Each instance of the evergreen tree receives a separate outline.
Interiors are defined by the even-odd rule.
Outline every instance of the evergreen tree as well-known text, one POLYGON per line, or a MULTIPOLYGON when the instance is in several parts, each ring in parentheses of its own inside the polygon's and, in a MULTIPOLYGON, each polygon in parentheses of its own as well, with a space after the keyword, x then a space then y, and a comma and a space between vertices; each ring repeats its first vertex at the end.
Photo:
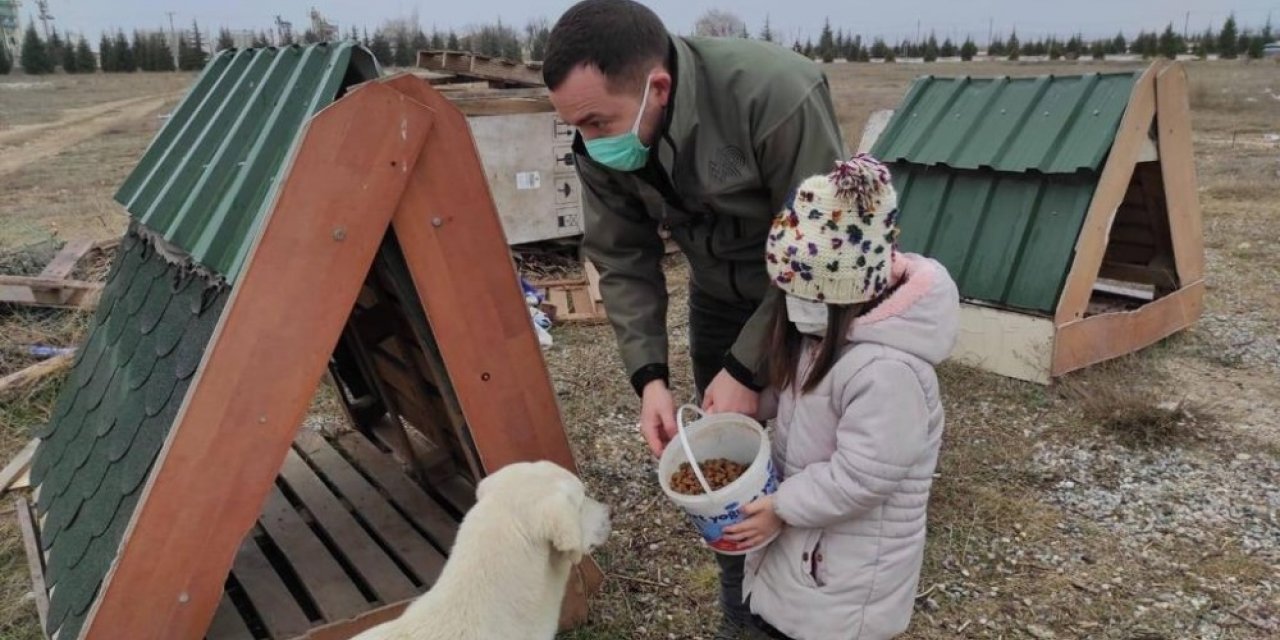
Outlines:
POLYGON ((1159 38, 1158 44, 1160 56, 1173 60, 1177 58, 1177 56, 1185 51, 1185 43, 1181 35, 1175 33, 1173 29, 1172 23, 1169 23, 1164 31, 1159 38))
POLYGON ((113 47, 116 57, 118 71, 131 73, 137 71, 139 63, 136 53, 122 30, 118 30, 115 39, 113 47))
POLYGON ((78 62, 75 45, 68 33, 67 37, 63 44, 58 62, 62 67, 64 72, 68 74, 75 74, 79 73, 78 62))
POLYGON ((1128 44, 1125 37, 1122 32, 1117 34, 1111 42, 1111 49, 1108 53, 1116 55, 1123 55, 1128 53, 1128 44))
POLYGON ((101 68, 103 72, 113 72, 117 70, 116 65, 115 55, 113 51, 111 38, 104 32, 101 36, 98 51, 98 56, 101 68))
POLYGON ((1224 59, 1233 59, 1237 58, 1240 51, 1239 40, 1239 36, 1235 19, 1233 13, 1226 20, 1218 36, 1218 52, 1220 57, 1224 59))
POLYGON ((228 28, 224 27, 219 30, 218 37, 216 43, 215 50, 219 51, 222 50, 235 48, 235 42, 232 34, 228 28))
POLYGON ((969 61, 973 60, 979 50, 971 37, 966 37, 966 39, 959 49, 959 55, 963 61, 969 61))
POLYGON ((452 30, 450 30, 446 44, 446 48, 451 51, 456 51, 460 50, 460 42, 456 33, 452 30))
POLYGON ((412 65, 415 55, 412 49, 411 40, 409 34, 403 29, 398 29, 391 38, 394 50, 392 60, 394 66, 404 68, 412 65))
POLYGON ((936 62, 939 56, 939 46, 935 36, 932 32, 924 45, 922 52, 922 56, 925 62, 936 62))
POLYGON ((1021 47, 1015 30, 1010 37, 1004 48, 1007 54, 1008 59, 1012 61, 1018 61, 1021 55, 1021 47))
POLYGON ((417 29, 411 41, 411 50, 407 66, 411 66, 416 65, 418 52, 430 49, 430 42, 427 36, 421 29, 417 29))
POLYGON ((302 38, 304 44, 314 44, 321 41, 319 34, 309 27, 304 32, 302 38))
POLYGON ((152 71, 154 67, 152 56, 148 46, 149 42, 144 38, 135 30, 132 35, 130 50, 137 69, 145 72, 152 71))
POLYGON ((195 71, 203 69, 208 59, 208 55, 204 47, 203 36, 200 30, 197 22, 193 21, 192 38, 185 59, 180 53, 180 60, 182 68, 189 71, 195 71))
POLYGON ((168 42, 168 37, 161 33, 153 33, 149 38, 150 41, 149 46, 153 61, 153 71, 168 72, 176 71, 176 65, 173 51, 168 42))
POLYGON ((82 35, 79 35, 75 48, 75 54, 76 60, 75 64, 78 73, 95 73, 97 70, 97 63, 91 48, 86 38, 82 35))
POLYGON ((13 65, 13 61, 9 53, 8 47, 5 43, 0 43, 0 75, 7 75, 11 73, 13 65))
POLYGON ((1079 59, 1085 52, 1086 48, 1083 38, 1080 34, 1076 34, 1069 39, 1065 48, 1065 54, 1068 59, 1075 60, 1079 59))
POLYGON ((441 50, 445 48, 445 40, 443 35, 437 30, 433 29, 433 31, 430 40, 430 48, 433 50, 441 50))
POLYGON ((824 24, 820 37, 817 53, 821 56, 823 62, 829 63, 834 60, 836 49, 833 34, 830 25, 829 19, 827 19, 824 24))
POLYGON ((33 21, 29 25, 24 35, 21 54, 21 62, 24 72, 30 75, 41 75, 54 72, 54 64, 47 45, 35 29, 33 21))
POLYGON ((987 56, 992 58, 999 57, 1003 57, 1006 53, 1006 46, 1003 40, 997 36, 988 44, 987 56))
POLYGON ((948 37, 944 41, 939 51, 940 56, 944 58, 952 58, 956 56, 959 51, 953 41, 948 37))
POLYGON ((254 34, 251 43, 251 47, 256 49, 263 48, 271 47, 271 41, 265 32, 258 32, 254 34))
POLYGON ((896 62, 897 58, 897 54, 893 48, 886 47, 886 50, 884 58, 884 63, 892 63, 896 62))
POLYGON ((1246 39, 1246 43, 1241 48, 1246 54, 1248 59, 1254 60, 1262 58, 1265 52, 1265 46, 1268 42, 1260 35, 1253 35, 1249 32, 1246 32, 1242 39, 1246 39))
POLYGON ((815 50, 811 39, 805 43, 803 50, 803 55, 807 58, 813 59, 815 50))
POLYGON ((869 52, 872 58, 883 59, 887 57, 890 52, 890 49, 882 38, 878 37, 874 39, 874 40, 869 52))
POLYGON ((545 20, 539 20, 531 21, 526 27, 526 41, 530 59, 534 61, 541 61, 544 59, 550 34, 550 28, 545 20))
POLYGON ((1108 42, 1100 40, 1095 40, 1090 47, 1090 51, 1091 57, 1095 60, 1104 60, 1106 56, 1107 50, 1110 45, 1108 42))
POLYGON ((394 62, 394 56, 390 43, 381 30, 377 30, 374 35, 368 47, 381 66, 388 66, 394 62))
POLYGON ((1049 59, 1055 61, 1060 60, 1063 55, 1063 51, 1061 45, 1057 42, 1056 38, 1050 38, 1045 46, 1049 59))
MULTIPOLYGON (((46 45, 49 58, 52 64, 56 66, 64 63, 67 46, 63 39, 59 34, 56 28, 53 27, 46 45)), ((66 70, 64 66, 64 70, 68 73, 74 73, 74 69, 66 70)))
POLYGON ((767 42, 774 42, 774 35, 771 29, 770 19, 767 14, 766 17, 763 28, 760 35, 760 39, 767 42))

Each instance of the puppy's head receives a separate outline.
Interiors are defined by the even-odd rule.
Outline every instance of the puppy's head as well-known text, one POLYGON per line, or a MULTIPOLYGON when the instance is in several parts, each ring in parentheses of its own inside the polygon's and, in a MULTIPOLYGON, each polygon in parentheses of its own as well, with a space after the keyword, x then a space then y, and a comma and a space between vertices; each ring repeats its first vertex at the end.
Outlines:
POLYGON ((477 501, 501 501, 505 509, 516 518, 529 536, 549 544, 554 551, 567 554, 575 564, 584 555, 605 542, 610 531, 608 507, 586 496, 583 484, 573 473, 551 462, 543 461, 531 463, 517 463, 506 466, 482 480, 477 488, 477 501))

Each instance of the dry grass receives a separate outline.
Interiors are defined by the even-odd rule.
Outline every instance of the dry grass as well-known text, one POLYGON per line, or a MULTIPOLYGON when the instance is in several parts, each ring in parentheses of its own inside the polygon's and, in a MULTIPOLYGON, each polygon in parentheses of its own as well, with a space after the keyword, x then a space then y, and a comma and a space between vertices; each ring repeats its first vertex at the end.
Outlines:
MULTIPOLYGON (((1259 621, 1280 616, 1280 607, 1255 596, 1280 583, 1280 568, 1240 549, 1230 531, 1210 531, 1211 545, 1171 538, 1136 551, 1123 536, 1051 501, 1050 489, 1065 478, 1047 474, 1033 462, 1045 448, 1070 447, 1105 450, 1115 442, 1168 444, 1138 451, 1191 450, 1230 459, 1237 452, 1280 453, 1280 388, 1254 358, 1227 359, 1231 345, 1249 340, 1223 332, 1222 325, 1205 324, 1140 356, 1071 376, 1060 389, 1044 389, 952 365, 940 367, 948 418, 943 455, 930 505, 930 526, 918 613, 907 638, 1028 637, 1031 624, 1069 638, 1183 638, 1205 619, 1223 620, 1214 633, 1221 638, 1263 638, 1268 634, 1219 611, 1227 607, 1259 621), (1170 589, 1206 595, 1218 609, 1167 609, 1154 618, 1135 611, 1170 589), (1188 426, 1187 412, 1163 409, 1183 402, 1197 426, 1188 426)), ((615 535, 596 557, 610 577, 593 605, 591 625, 566 637, 574 639, 707 638, 715 620, 716 572, 709 553, 699 548, 681 515, 667 504, 653 481, 654 465, 634 426, 638 403, 620 370, 611 329, 599 325, 554 328, 556 346, 546 354, 575 454, 590 488, 615 509, 615 535)), ((1280 101, 1265 102, 1264 89, 1280 93, 1280 75, 1261 63, 1189 64, 1208 258, 1209 314, 1254 318, 1273 335, 1280 320, 1280 233, 1273 224, 1280 195, 1280 157, 1263 135, 1280 127, 1280 101)), ((58 238, 113 236, 125 221, 110 198, 159 123, 153 118, 126 123, 55 158, 4 177, 6 198, 0 202, 0 250, 58 238)), ((1137 65, 1077 63, 1054 65, 997 62, 968 65, 828 65, 841 126, 852 148, 871 110, 894 107, 912 78, 923 73, 985 75, 1130 69, 1137 65)), ((47 107, 55 100, 61 110, 173 89, 190 77, 141 75, 126 78, 54 79, 55 90, 0 91, 0 127, 53 121, 66 115, 47 107)), ((23 555, 10 515, 0 527, 0 639, 37 638, 23 555)), ((17 401, 0 401, 0 459, 16 451, 47 414, 57 382, 53 379, 17 401)), ((0 337, 12 344, 73 344, 78 338, 74 314, 43 316, 0 309, 0 337)), ((669 263, 672 368, 678 401, 691 397, 684 302, 688 275, 682 259, 669 263)), ((550 276, 568 272, 558 260, 543 260, 532 269, 550 276)), ((329 419, 337 412, 322 391, 312 411, 329 419)), ((0 369, 22 364, 12 354, 0 369)))
POLYGON ((168 93, 184 90, 196 76, 190 73, 139 73, 126 76, 100 74, 86 75, 59 75, 34 77, 17 74, 0 77, 0 135, 15 127, 50 123, 75 114, 77 110, 145 95, 168 93))

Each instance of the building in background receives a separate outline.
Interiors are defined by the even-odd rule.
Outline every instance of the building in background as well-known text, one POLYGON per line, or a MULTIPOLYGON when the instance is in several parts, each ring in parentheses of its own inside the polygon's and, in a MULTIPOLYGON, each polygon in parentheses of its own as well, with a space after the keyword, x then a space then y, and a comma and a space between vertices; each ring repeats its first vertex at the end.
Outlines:
POLYGON ((0 47, 4 47, 12 59, 17 59, 21 48, 22 31, 20 27, 19 10, 22 3, 18 0, 0 0, 0 47))

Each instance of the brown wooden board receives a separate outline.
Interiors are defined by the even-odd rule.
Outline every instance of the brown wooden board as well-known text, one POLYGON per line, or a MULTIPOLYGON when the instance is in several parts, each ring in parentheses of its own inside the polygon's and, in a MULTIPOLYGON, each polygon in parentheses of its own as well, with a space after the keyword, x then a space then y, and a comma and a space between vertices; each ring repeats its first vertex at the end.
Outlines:
POLYGON ((1125 196, 1134 173, 1135 164, 1143 147, 1147 142, 1150 128, 1155 112, 1155 77, 1163 63, 1154 63, 1136 82, 1094 195, 1077 239, 1074 258, 1055 315, 1055 323, 1061 325, 1084 317, 1095 281, 1107 250, 1108 238, 1117 211, 1125 196))
POLYGON ((253 606, 255 611, 273 638, 282 639, 291 638, 306 632, 312 626, 308 617, 256 542, 251 534, 243 540, 235 556, 232 571, 253 606))
POLYGON ((362 434, 350 432, 338 437, 337 443, 369 476, 414 523, 429 536, 438 547, 446 551, 452 548, 457 531, 457 522, 452 516, 401 472, 394 461, 374 447, 362 434))
POLYGON ((1174 63, 1162 70, 1156 78, 1156 92, 1158 141, 1171 236, 1180 281, 1184 284, 1195 283, 1203 278, 1204 264, 1203 231, 1196 176, 1187 80, 1185 68, 1179 63, 1174 63))
POLYGON ((292 569, 326 621, 344 619, 369 609, 369 604, 335 558, 277 487, 268 494, 259 524, 288 561, 292 569))
MULTIPOLYGON (((445 563, 444 555, 439 551, 383 496, 320 435, 305 432, 298 435, 298 447, 308 462, 314 466, 326 480, 334 485, 365 523, 370 531, 382 541, 383 545, 414 573, 419 583, 428 587, 434 583, 445 563)), ((411 482, 400 473, 399 477, 406 483, 411 482)), ((457 533, 455 524, 450 535, 457 533)))
POLYGON ((401 75, 382 81, 434 110, 436 122, 392 223, 457 396, 473 443, 487 473, 518 461, 551 460, 572 471, 575 466, 541 350, 529 319, 507 243, 465 116, 425 82, 410 75, 401 75))
POLYGON ((400 616, 412 601, 403 601, 368 612, 354 619, 328 624, 314 628, 305 636, 306 640, 348 640, 357 634, 384 622, 394 619, 400 616))
POLYGON ((6 303, 33 306, 43 306, 56 308, 89 309, 96 307, 104 284, 54 278, 17 276, 0 275, 0 303, 6 303))
POLYGON ((518 86, 531 87, 544 86, 540 69, 518 62, 471 53, 435 50, 418 52, 417 66, 427 70, 449 73, 459 76, 518 86))
POLYGON ((1072 322, 1059 327, 1055 336, 1052 375, 1057 376, 1145 348, 1172 334, 1189 326, 1198 319, 1203 311, 1204 283, 1200 281, 1143 306, 1135 311, 1103 314, 1072 322))
POLYGON ((199 637, 209 627, 238 547, 255 521, 292 442, 383 237, 433 121, 431 111, 374 82, 352 92, 315 115, 308 124, 243 271, 236 284, 122 541, 122 546, 86 622, 85 640, 119 638, 122 632, 137 640, 199 637), (289 355, 263 359, 264 352, 289 355))
POLYGON ((62 371, 70 367, 75 357, 75 353, 62 353, 0 378, 0 397, 4 397, 8 393, 28 386, 44 378, 62 371))
POLYGON ((228 596, 224 594, 218 605, 211 625, 205 635, 205 640, 254 640, 254 636, 234 604, 228 596))
POLYGON ((40 273, 39 277, 46 278, 62 279, 70 276, 78 263, 94 246, 94 242, 87 240, 76 240, 66 243, 40 273))
POLYGON ((0 472, 0 495, 8 490, 13 483, 28 470, 32 458, 38 445, 38 440, 33 439, 18 452, 5 466, 0 472))
POLYGON ((415 596, 418 590, 396 565, 394 561, 377 543, 296 451, 290 450, 281 472, 282 478, 345 557, 347 562, 383 603, 390 603, 415 596))
POLYGON ((47 629, 47 624, 49 606, 48 591, 45 583, 43 557, 31 510, 31 505, 24 496, 17 496, 14 501, 15 512, 17 516, 30 572, 33 592, 41 629, 47 629))

